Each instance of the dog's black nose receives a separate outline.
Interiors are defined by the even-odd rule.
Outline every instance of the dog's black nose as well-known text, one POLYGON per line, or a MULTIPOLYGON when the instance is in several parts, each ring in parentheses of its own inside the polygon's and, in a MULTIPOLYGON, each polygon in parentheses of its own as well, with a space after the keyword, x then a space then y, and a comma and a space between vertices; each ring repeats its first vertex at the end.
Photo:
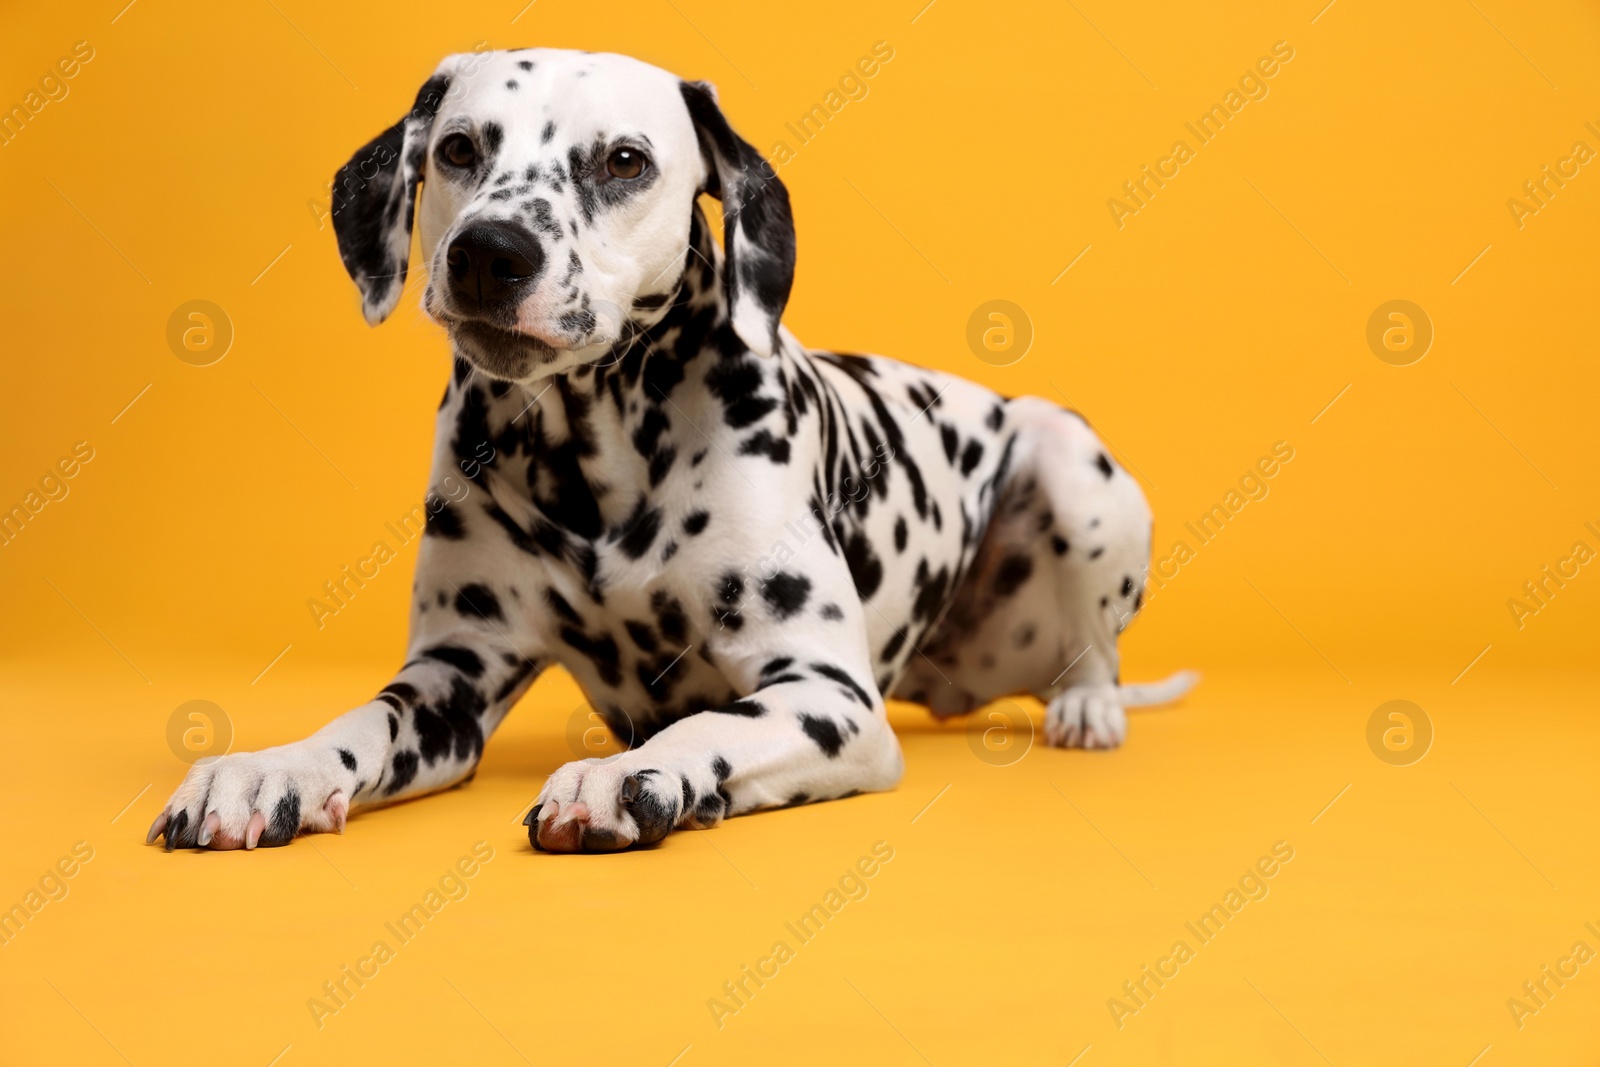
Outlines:
POLYGON ((510 310, 532 286, 543 268, 545 257, 535 236, 515 223, 482 221, 469 224, 450 243, 446 259, 451 293, 463 310, 510 310))

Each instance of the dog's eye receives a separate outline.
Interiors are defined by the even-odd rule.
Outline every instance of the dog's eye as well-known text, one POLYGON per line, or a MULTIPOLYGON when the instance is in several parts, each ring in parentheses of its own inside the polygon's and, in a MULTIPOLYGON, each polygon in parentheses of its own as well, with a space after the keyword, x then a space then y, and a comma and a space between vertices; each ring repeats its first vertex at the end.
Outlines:
POLYGON ((646 167, 647 160, 644 154, 636 149, 623 147, 614 151, 607 160, 607 171, 612 177, 620 179, 631 179, 640 176, 646 167))
POLYGON ((469 168, 476 162, 476 150, 470 138, 460 133, 447 136, 439 145, 438 154, 440 159, 457 168, 469 168))

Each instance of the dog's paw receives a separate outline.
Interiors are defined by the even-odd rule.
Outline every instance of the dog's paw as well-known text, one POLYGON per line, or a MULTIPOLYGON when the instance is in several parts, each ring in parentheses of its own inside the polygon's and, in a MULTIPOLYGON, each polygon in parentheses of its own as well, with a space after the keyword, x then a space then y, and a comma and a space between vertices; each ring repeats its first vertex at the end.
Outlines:
POLYGON ((1110 686, 1073 687, 1053 698, 1048 704, 1045 719, 1045 739, 1048 744, 1059 747, 1112 748, 1119 746, 1125 738, 1127 729, 1126 715, 1116 689, 1110 686))
POLYGON ((679 776, 649 762, 636 752, 607 758, 593 758, 566 764, 548 778, 525 820, 531 842, 536 849, 553 852, 596 852, 621 850, 636 844, 651 844, 664 838, 680 818, 684 795, 679 776))
POLYGON ((345 787, 347 779, 338 750, 303 742, 257 752, 228 755, 196 763, 148 830, 147 844, 164 835, 166 849, 183 848, 231 849, 282 846, 301 832, 343 831, 350 806, 345 787))

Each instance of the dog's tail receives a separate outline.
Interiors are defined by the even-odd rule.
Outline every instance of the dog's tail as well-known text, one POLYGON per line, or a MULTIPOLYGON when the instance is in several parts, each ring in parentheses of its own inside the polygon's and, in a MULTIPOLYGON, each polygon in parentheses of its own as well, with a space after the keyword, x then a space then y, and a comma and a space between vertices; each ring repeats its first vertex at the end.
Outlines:
POLYGON ((1118 691, 1125 707, 1153 706, 1172 702, 1183 696, 1201 679, 1197 672, 1185 670, 1176 673, 1161 682, 1124 685, 1119 685, 1118 691))

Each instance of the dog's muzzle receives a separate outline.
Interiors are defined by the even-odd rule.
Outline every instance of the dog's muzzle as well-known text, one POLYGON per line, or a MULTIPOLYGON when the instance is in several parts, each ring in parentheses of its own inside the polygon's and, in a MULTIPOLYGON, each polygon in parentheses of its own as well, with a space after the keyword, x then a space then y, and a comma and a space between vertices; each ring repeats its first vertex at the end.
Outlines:
POLYGON ((557 357, 557 350, 545 341, 516 330, 520 305, 532 293, 545 269, 546 257, 536 236, 515 222, 476 221, 465 226, 450 242, 445 254, 449 314, 444 317, 459 351, 488 375, 518 380, 557 357))

